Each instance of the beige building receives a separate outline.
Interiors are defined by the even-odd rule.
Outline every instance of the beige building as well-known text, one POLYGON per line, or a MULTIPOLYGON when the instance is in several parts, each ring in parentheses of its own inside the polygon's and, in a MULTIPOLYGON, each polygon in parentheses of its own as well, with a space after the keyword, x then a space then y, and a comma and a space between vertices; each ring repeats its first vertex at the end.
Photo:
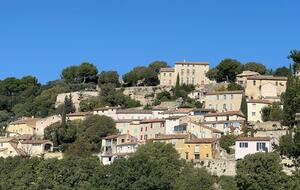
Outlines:
POLYGON ((236 78, 237 83, 244 87, 246 87, 247 82, 247 78, 249 77, 253 77, 261 75, 257 72, 251 71, 243 71, 242 73, 237 75, 236 78))
POLYGON ((160 71, 159 77, 161 86, 173 86, 176 84, 177 76, 179 76, 180 80, 180 84, 190 84, 198 86, 203 86, 210 83, 209 79, 206 76, 207 71, 208 73, 209 67, 209 63, 207 62, 179 62, 175 63, 175 68, 162 68, 160 71))
POLYGON ((137 140, 136 138, 128 134, 119 134, 117 135, 113 135, 102 138, 102 144, 100 157, 101 161, 104 165, 112 164, 115 160, 123 158, 127 158, 136 151, 138 145, 137 140))
POLYGON ((117 120, 115 121, 116 125, 116 127, 118 130, 120 134, 128 134, 138 139, 140 134, 140 120, 122 119, 124 120, 117 120))
POLYGON ((6 129, 6 133, 10 136, 27 135, 37 136, 42 137, 44 136, 44 129, 51 125, 58 122, 61 122, 61 117, 58 115, 54 115, 46 118, 31 118, 25 117, 13 122, 9 123, 9 124, 6 129))
POLYGON ((26 154, 17 148, 18 142, 17 140, 13 138, 9 138, 3 137, 4 138, 0 138, 0 157, 4 158, 17 156, 21 155, 25 155, 26 154))
POLYGON ((23 118, 14 122, 12 122, 7 126, 6 131, 10 136, 25 135, 23 134, 35 135, 36 127, 36 122, 40 119, 36 118, 23 118))
POLYGON ((35 139, 30 139, 32 140, 28 140, 20 141, 18 145, 18 148, 24 152, 28 155, 33 156, 41 156, 46 153, 48 152, 52 152, 53 150, 53 144, 51 141, 47 140, 35 139))
POLYGON ((138 138, 139 142, 144 142, 148 140, 149 139, 155 138, 156 136, 160 134, 164 134, 166 133, 165 120, 163 119, 145 119, 147 120, 142 120, 140 123, 140 130, 139 135, 140 137, 138 138))
POLYGON ((79 120, 83 120, 90 116, 94 115, 93 114, 92 112, 74 112, 76 113, 71 113, 66 115, 66 119, 69 121, 79 120))
POLYGON ((238 111, 229 111, 227 112, 210 113, 206 115, 205 114, 204 120, 202 123, 202 124, 219 130, 226 134, 228 133, 231 134, 235 134, 237 135, 241 133, 242 132, 242 128, 244 125, 245 121, 245 117, 242 112, 238 111))
POLYGON ((285 92, 286 88, 287 77, 279 77, 262 75, 260 76, 247 77, 247 83, 245 91, 245 95, 250 99, 266 99, 272 101, 276 101, 280 100, 280 97, 283 92, 285 92))
POLYGON ((226 111, 236 111, 240 110, 240 108, 242 100, 243 95, 243 91, 221 91, 219 92, 207 93, 204 99, 205 101, 205 108, 207 109, 211 109, 215 110, 219 112, 226 111))
POLYGON ((272 104, 272 102, 267 100, 263 100, 258 99, 254 100, 249 100, 247 103, 248 115, 247 120, 251 122, 263 122, 262 119, 262 111, 261 113, 262 108, 263 108, 272 104))
POLYGON ((174 133, 177 134, 191 134, 198 138, 220 138, 223 132, 215 128, 210 127, 203 125, 199 123, 193 122, 188 122, 186 123, 182 123, 178 125, 174 126, 174 133))
POLYGON ((160 85, 163 86, 174 86, 176 82, 175 71, 175 69, 173 68, 161 68, 160 71, 159 79, 160 81, 160 85))

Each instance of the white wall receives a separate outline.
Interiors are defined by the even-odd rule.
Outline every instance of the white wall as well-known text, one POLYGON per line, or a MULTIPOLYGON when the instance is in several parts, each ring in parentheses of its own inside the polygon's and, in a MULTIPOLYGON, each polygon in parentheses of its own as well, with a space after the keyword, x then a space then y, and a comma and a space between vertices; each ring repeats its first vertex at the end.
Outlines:
POLYGON ((251 154, 253 154, 259 152, 258 150, 257 152, 257 143, 264 142, 266 143, 266 146, 268 150, 268 152, 271 152, 272 150, 271 142, 269 141, 236 141, 235 148, 235 159, 243 159, 246 155, 251 154), (248 143, 248 147, 246 148, 242 148, 240 147, 240 143, 248 143))

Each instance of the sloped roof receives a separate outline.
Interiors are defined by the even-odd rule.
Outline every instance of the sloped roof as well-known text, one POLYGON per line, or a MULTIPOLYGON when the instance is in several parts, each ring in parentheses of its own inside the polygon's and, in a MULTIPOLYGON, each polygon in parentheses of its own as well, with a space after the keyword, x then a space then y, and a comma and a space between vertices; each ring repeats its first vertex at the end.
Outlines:
POLYGON ((249 80, 276 80, 287 81, 287 77, 283 77, 268 75, 260 75, 258 76, 251 76, 246 78, 249 80))
POLYGON ((235 140, 238 141, 269 141, 273 138, 269 137, 239 137, 235 140))
POLYGON ((188 62, 177 62, 174 64, 183 64, 188 65, 186 64, 191 65, 209 65, 209 63, 207 62, 192 62, 186 61, 188 62))
POLYGON ((223 112, 209 113, 206 115, 205 116, 205 117, 218 116, 223 116, 234 115, 238 115, 242 117, 245 117, 243 113, 240 111, 226 111, 228 112, 223 112))
POLYGON ((186 139, 185 144, 195 144, 193 143, 197 144, 200 143, 198 144, 205 143, 212 143, 216 142, 220 140, 219 138, 199 138, 195 139, 187 140, 186 139))
POLYGON ((216 95, 231 94, 243 94, 243 90, 237 90, 235 91, 222 91, 210 92, 205 95, 216 95))

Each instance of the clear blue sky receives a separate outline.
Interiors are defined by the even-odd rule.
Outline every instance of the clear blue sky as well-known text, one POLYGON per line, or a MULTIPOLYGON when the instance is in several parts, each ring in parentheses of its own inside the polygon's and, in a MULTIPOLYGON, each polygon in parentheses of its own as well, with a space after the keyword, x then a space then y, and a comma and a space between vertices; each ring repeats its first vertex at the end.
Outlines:
POLYGON ((272 68, 287 65, 291 62, 286 58, 291 49, 300 49, 300 16, 299 12, 300 0, 217 0, 115 0, 54 0, 48 1, 34 0, 1 0, 0 5, 0 80, 9 76, 20 77, 26 75, 36 75, 42 83, 51 80, 58 79, 61 71, 66 66, 79 64, 84 61, 88 61, 97 65, 99 70, 118 70, 120 74, 124 74, 135 66, 146 65, 155 60, 164 60, 172 65, 177 61, 209 61, 213 67, 224 58, 235 58, 242 62, 255 61, 263 63, 272 68))

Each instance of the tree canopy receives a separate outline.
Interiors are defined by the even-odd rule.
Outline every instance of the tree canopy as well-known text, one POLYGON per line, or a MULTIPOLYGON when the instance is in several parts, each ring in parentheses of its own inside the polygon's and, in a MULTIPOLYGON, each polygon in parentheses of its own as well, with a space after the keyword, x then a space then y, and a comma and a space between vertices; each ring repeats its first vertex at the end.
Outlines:
POLYGON ((248 71, 246 70, 257 72, 261 74, 262 75, 264 75, 265 74, 267 69, 266 69, 265 65, 264 65, 260 63, 253 62, 249 62, 247 63, 242 66, 242 70, 244 71, 248 71))
POLYGON ((65 80, 68 83, 80 83, 95 82, 95 81, 97 78, 98 68, 97 70, 96 66, 90 63, 86 62, 85 62, 77 66, 70 66, 64 69, 63 70, 61 74, 61 78, 65 80))

